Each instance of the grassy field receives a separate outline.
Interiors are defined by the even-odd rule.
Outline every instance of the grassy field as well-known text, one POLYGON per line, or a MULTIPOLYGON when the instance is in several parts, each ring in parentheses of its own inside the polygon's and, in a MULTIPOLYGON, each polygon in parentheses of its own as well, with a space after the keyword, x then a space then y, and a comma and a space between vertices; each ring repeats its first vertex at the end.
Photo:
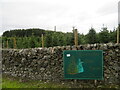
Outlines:
MULTIPOLYGON (((27 82, 23 81, 24 82, 19 81, 19 79, 18 78, 14 78, 9 76, 3 76, 2 81, 2 88, 64 88, 64 90, 68 90, 66 89, 71 87, 72 88, 77 88, 79 87, 74 87, 67 85, 69 84, 64 84, 64 85, 61 83, 55 83, 51 82, 51 84, 49 81, 49 83, 38 81, 25 81, 27 82)), ((109 86, 111 85, 103 86, 99 85, 101 86, 96 87, 100 89, 101 88, 116 88, 117 90, 120 89, 120 85, 113 85, 109 86)), ((83 88, 92 88, 88 85, 83 88)))

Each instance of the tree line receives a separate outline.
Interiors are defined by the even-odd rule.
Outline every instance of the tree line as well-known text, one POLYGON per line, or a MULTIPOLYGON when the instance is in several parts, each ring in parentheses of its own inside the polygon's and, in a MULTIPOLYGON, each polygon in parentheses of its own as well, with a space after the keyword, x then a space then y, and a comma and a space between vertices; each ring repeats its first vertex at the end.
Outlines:
MULTIPOLYGON (((41 29, 37 29, 33 28, 34 29, 19 29, 15 30, 5 31, 2 36, 2 47, 5 48, 19 48, 17 49, 25 48, 29 48, 42 47, 42 40, 41 36, 43 33, 44 47, 46 47, 61 46, 74 45, 74 36, 73 32, 69 32, 65 33, 61 32, 53 31, 41 29)), ((108 42, 116 43, 117 30, 116 29, 112 30, 113 31, 107 29, 107 27, 103 27, 99 33, 96 33, 96 30, 93 28, 89 29, 89 31, 86 35, 78 33, 78 44, 86 44, 90 43, 88 44, 101 43, 110 43, 108 42)))

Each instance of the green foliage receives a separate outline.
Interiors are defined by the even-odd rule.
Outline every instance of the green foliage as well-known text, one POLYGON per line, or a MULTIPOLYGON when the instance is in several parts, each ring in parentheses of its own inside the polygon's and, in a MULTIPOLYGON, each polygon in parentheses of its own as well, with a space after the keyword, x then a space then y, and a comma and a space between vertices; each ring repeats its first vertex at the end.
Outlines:
MULTIPOLYGON (((2 36, 2 47, 5 48, 7 47, 7 42, 8 44, 8 48, 13 48, 14 42, 13 38, 15 37, 16 41, 16 45, 18 49, 25 48, 30 48, 41 47, 42 45, 41 35, 43 34, 44 36, 44 47, 62 46, 64 46, 68 45, 73 46, 74 44, 74 36, 73 32, 68 32, 66 33, 53 31, 40 29, 17 29, 19 30, 15 30, 5 31, 2 36)), ((106 43, 111 42, 116 43, 116 32, 115 28, 113 31, 106 30, 108 29, 104 27, 105 28, 102 28, 101 32, 97 33, 96 32, 94 28, 91 28, 88 33, 88 34, 85 35, 83 34, 78 33, 78 42, 79 46, 81 44, 85 44, 90 43, 88 44, 101 43, 106 43)))
POLYGON ((116 43, 117 41, 116 36, 117 38, 117 33, 115 29, 114 31, 110 31, 109 38, 110 42, 116 43))
POLYGON ((66 40, 67 44, 66 42, 67 45, 72 45, 70 46, 74 45, 74 34, 72 33, 67 32, 66 35, 66 40))
POLYGON ((103 30, 99 33, 99 37, 100 43, 108 43, 110 41, 109 30, 108 32, 107 28, 103 28, 103 30))
POLYGON ((78 37, 78 41, 80 42, 77 43, 82 44, 86 44, 87 42, 87 40, 86 35, 82 34, 81 33, 78 37))
POLYGON ((40 36, 40 35, 45 33, 45 30, 41 29, 37 29, 36 27, 36 29, 34 28, 32 29, 19 29, 7 31, 4 32, 2 36, 5 37, 16 37, 14 36, 19 37, 29 37, 33 35, 34 33, 34 36, 40 36))
POLYGON ((97 39, 96 32, 94 28, 91 28, 89 31, 88 35, 87 33, 87 42, 91 44, 92 44, 96 43, 97 39))

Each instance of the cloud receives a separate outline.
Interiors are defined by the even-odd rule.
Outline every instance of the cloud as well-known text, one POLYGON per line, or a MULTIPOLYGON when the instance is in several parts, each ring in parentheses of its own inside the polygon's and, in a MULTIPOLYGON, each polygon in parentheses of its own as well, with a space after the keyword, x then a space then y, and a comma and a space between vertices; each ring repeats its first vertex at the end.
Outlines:
POLYGON ((118 2, 114 1, 109 1, 111 2, 104 3, 101 8, 100 6, 96 12, 97 13, 101 15, 105 15, 115 13, 119 12, 118 11, 118 2))
POLYGON ((117 26, 117 6, 118 0, 88 0, 90 1, 86 0, 16 0, 2 0, 2 17, 3 31, 11 29, 24 28, 34 28, 53 29, 55 25, 57 26, 57 30, 65 32, 71 32, 73 26, 76 26, 80 33, 82 33, 86 34, 91 26, 95 27, 97 31, 99 31, 103 23, 110 27, 111 30, 114 26, 117 26))
POLYGON ((119 0, 118 9, 119 7, 118 12, 118 22, 120 25, 120 2, 119 0))

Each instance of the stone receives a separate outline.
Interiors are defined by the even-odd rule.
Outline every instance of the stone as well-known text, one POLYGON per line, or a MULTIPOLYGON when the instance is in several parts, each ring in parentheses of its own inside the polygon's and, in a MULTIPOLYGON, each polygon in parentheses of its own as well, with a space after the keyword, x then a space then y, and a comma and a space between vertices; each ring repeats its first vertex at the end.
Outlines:
MULTIPOLYGON (((120 83, 120 77, 119 79, 120 71, 120 44, 117 44, 110 43, 106 44, 96 44, 78 45, 77 49, 75 46, 61 46, 45 48, 40 48, 26 49, 22 49, 18 50, 16 49, 2 50, 2 72, 9 75, 13 75, 14 77, 27 78, 34 80, 39 80, 49 82, 47 81, 52 81, 65 83, 65 82, 69 83, 73 82, 73 84, 74 84, 73 80, 65 80, 64 77, 63 58, 63 51, 66 50, 103 50, 104 52, 103 59, 104 57, 104 64, 103 62, 104 68, 104 80, 103 80, 99 82, 97 80, 96 84, 97 83, 96 85, 99 85, 99 83, 104 84, 115 84, 120 83)), ((82 85, 84 86, 85 84, 90 85, 95 85, 93 84, 95 83, 90 80, 77 80, 77 83, 75 84, 82 85)))
POLYGON ((41 71, 44 71, 46 69, 44 68, 40 68, 41 71))

